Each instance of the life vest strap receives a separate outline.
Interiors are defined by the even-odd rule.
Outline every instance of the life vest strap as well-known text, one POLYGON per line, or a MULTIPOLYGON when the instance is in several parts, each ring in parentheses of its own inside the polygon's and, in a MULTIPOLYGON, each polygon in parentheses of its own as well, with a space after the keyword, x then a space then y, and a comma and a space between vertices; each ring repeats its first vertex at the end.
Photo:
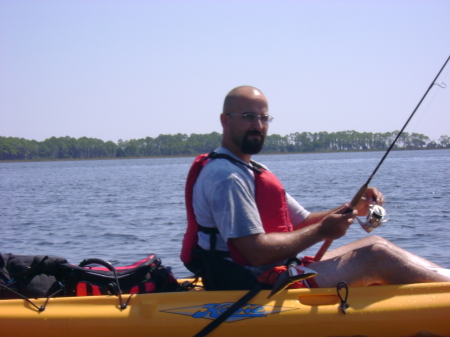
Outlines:
POLYGON ((233 163, 237 163, 245 166, 257 173, 261 173, 263 168, 261 165, 256 162, 252 160, 250 161, 253 165, 249 165, 243 162, 238 160, 231 156, 227 154, 221 153, 211 152, 208 156, 208 158, 216 159, 217 158, 227 159, 233 162, 233 163))
POLYGON ((210 234, 208 235, 215 234, 219 234, 219 232, 217 228, 211 227, 207 227, 200 225, 198 225, 198 230, 206 234, 210 234))
MULTIPOLYGON (((198 225, 199 231, 204 233, 210 235, 210 251, 215 255, 218 257, 226 258, 230 258, 231 256, 229 251, 222 251, 216 250, 216 245, 217 241, 216 234, 220 234, 218 229, 217 228, 209 227, 198 225)), ((204 250, 204 249, 199 246, 198 247, 198 248, 204 250)))

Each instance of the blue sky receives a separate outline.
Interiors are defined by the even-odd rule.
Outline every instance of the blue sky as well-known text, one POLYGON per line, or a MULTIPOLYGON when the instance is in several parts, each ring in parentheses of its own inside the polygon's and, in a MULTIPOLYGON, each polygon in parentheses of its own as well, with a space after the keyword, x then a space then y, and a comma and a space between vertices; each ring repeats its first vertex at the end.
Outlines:
MULTIPOLYGON (((0 0, 0 136, 21 137, 41 141, 52 136, 89 137, 115 141, 157 136, 161 134, 221 132, 219 117, 224 96, 233 87, 245 84, 259 87, 268 96, 270 114, 275 117, 268 132, 283 135, 295 132, 341 131, 380 132, 400 130, 450 53, 450 0, 388 1, 254 1, 246 0, 198 1, 119 1, 45 1, 0 0)), ((450 63, 444 70, 438 81, 448 83, 448 89, 434 87, 405 131, 422 133, 433 139, 450 134, 450 63)))

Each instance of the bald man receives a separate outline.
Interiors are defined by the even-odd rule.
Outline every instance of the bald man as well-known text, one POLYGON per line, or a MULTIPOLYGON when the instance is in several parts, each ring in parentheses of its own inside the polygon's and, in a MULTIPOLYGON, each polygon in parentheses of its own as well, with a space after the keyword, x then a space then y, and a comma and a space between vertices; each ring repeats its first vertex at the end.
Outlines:
MULTIPOLYGON (((188 216, 188 226, 183 242, 181 258, 188 269, 202 277, 206 288, 213 290, 251 289, 257 282, 267 283, 267 276, 276 268, 318 242, 338 239, 344 235, 356 216, 367 214, 369 204, 376 200, 376 204, 382 204, 384 200, 382 193, 370 186, 365 195, 352 212, 346 213, 349 205, 342 205, 332 210, 312 213, 307 211, 285 192, 281 182, 265 167, 251 160, 251 156, 261 151, 272 118, 269 114, 267 99, 259 89, 249 86, 240 86, 230 91, 225 98, 223 109, 220 119, 223 129, 222 145, 211 154, 197 157, 190 171, 186 187, 186 204, 188 216)), ((351 286, 361 286, 373 284, 404 284, 408 283, 450 281, 449 277, 440 274, 441 267, 408 252, 377 236, 369 236, 324 254, 323 261, 314 262, 312 258, 303 258, 303 264, 318 272, 318 276, 301 282, 297 287, 334 287, 339 281, 345 281, 351 286)))

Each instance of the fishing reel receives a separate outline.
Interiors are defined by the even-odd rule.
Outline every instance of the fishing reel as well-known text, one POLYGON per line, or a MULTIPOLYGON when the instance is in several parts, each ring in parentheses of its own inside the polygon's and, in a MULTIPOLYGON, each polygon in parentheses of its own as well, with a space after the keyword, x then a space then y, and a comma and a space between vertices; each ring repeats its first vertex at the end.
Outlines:
POLYGON ((386 210, 382 207, 382 206, 374 204, 370 204, 372 205, 369 205, 369 209, 366 220, 367 221, 363 222, 357 217, 356 218, 363 229, 368 233, 369 233, 375 228, 379 227, 384 223, 388 221, 387 214, 386 210))

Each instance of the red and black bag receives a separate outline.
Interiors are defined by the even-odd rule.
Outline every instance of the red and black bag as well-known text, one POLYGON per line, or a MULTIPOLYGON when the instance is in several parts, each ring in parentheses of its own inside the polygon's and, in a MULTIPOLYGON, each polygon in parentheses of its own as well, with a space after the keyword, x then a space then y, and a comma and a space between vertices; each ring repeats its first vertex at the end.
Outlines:
POLYGON ((81 262, 79 266, 68 264, 62 264, 62 267, 67 269, 65 284, 66 292, 66 296, 93 296, 111 294, 127 294, 142 293, 169 292, 179 290, 179 285, 170 268, 162 265, 160 260, 154 253, 146 258, 128 266, 114 267, 108 262, 100 259, 87 259, 81 262), (100 267, 92 265, 100 265, 100 267))
POLYGON ((84 296, 114 294, 115 295, 141 293, 170 292, 182 290, 171 271, 171 267, 165 267, 161 264, 161 260, 154 254, 129 266, 115 267, 108 262, 98 259, 88 259, 81 262, 78 266, 69 263, 66 259, 50 256, 31 256, 8 254, 0 254, 0 299, 7 299, 22 298, 26 299, 35 298, 45 298, 67 296, 84 296))

